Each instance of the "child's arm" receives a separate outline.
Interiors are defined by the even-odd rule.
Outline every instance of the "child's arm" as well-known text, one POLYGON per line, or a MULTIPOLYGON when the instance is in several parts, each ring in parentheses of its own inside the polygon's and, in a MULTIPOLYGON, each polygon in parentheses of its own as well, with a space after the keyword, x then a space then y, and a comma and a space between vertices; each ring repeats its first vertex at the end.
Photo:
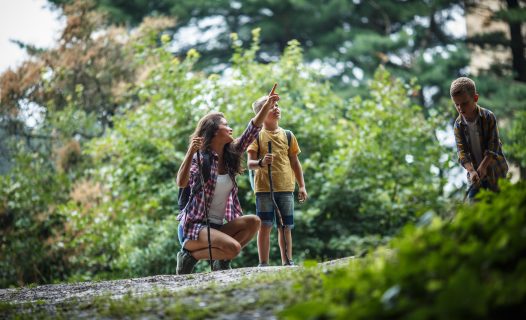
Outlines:
POLYGON ((305 185, 302 168, 297 154, 292 154, 294 155, 289 155, 289 157, 292 169, 294 172, 296 180, 297 181, 299 186, 298 197, 299 202, 303 203, 306 199, 307 201, 308 196, 305 185))
POLYGON ((252 150, 248 150, 247 153, 248 154, 247 163, 248 169, 253 170, 255 170, 266 167, 273 162, 273 155, 267 153, 264 158, 261 159, 261 164, 258 158, 257 160, 257 152, 252 150))
POLYGON ((461 130, 455 122, 454 132, 457 149, 458 158, 460 163, 469 173, 470 178, 472 183, 476 183, 480 180, 478 174, 473 165, 470 157, 468 152, 466 152, 464 142, 463 144, 464 139, 463 139, 461 130))
POLYGON ((500 145, 500 140, 499 135, 496 118, 492 112, 488 120, 489 124, 488 151, 486 150, 483 160, 477 169, 477 171, 481 179, 485 177, 487 173, 487 169, 498 155, 498 149, 500 145))
POLYGON ((279 96, 275 92, 277 84, 274 85, 265 103, 261 109, 256 115, 255 117, 251 119, 247 127, 240 138, 236 139, 233 146, 237 152, 244 152, 256 138, 260 131, 264 121, 268 114, 279 100, 279 96))
POLYGON ((278 95, 275 92, 277 86, 277 82, 273 87, 267 99, 267 100, 261 109, 252 120, 253 124, 258 127, 261 127, 267 115, 272 109, 276 103, 280 99, 278 95))

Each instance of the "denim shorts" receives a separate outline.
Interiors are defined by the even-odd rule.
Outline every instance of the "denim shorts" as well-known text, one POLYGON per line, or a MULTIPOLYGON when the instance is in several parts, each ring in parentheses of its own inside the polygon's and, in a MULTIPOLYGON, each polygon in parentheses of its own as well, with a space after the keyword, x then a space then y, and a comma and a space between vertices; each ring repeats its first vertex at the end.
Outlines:
MULTIPOLYGON (((184 229, 183 223, 179 223, 178 228, 178 238, 182 249, 183 247, 184 249, 185 242, 189 240, 188 238, 184 237, 184 232, 183 227, 184 229)), ((210 227, 214 229, 218 229, 221 228, 222 225, 211 223, 210 222, 210 227)), ((206 228, 206 223, 205 226, 206 228)))
MULTIPOLYGON (((256 195, 256 213, 263 225, 274 225, 279 224, 275 212, 272 200, 269 192, 258 192, 256 195)), ((277 205, 281 213, 284 225, 292 229, 294 226, 293 212, 294 214, 294 196, 293 192, 274 192, 274 196, 277 205)))

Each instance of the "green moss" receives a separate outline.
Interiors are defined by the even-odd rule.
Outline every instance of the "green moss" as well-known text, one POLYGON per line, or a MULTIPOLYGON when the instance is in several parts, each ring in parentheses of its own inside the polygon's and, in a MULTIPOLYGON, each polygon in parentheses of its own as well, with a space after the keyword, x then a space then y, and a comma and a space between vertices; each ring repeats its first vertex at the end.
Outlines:
POLYGON ((0 301, 0 312, 6 312, 11 311, 16 308, 16 306, 8 302, 6 302, 0 301))

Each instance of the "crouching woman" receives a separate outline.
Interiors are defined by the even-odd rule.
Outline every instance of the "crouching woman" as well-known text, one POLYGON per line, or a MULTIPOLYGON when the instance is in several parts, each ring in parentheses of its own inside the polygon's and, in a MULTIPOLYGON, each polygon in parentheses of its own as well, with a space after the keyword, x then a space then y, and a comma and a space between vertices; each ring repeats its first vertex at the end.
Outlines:
POLYGON ((260 219, 254 215, 243 216, 238 196, 238 189, 235 179, 236 175, 242 172, 241 161, 244 152, 259 134, 264 120, 279 98, 274 92, 274 87, 267 101, 261 110, 249 123, 241 137, 234 139, 226 118, 222 113, 212 112, 201 118, 190 140, 190 146, 177 174, 177 184, 181 189, 189 186, 191 190, 198 190, 192 193, 186 205, 177 218, 180 222, 178 232, 182 250, 177 255, 177 274, 187 274, 192 272, 196 263, 200 260, 209 258, 208 238, 206 224, 206 210, 208 210, 210 222, 210 239, 214 270, 230 269, 230 261, 238 255, 240 251, 254 236, 260 227, 260 219), (204 186, 200 186, 200 169, 210 171, 205 176, 204 186))

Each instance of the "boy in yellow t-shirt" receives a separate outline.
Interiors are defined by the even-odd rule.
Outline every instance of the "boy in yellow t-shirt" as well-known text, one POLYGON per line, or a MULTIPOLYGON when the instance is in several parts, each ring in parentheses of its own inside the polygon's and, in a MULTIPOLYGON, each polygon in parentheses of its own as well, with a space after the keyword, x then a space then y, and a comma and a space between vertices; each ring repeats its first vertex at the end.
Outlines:
MULTIPOLYGON (((294 135, 278 126, 281 115, 281 110, 276 102, 274 109, 269 112, 257 139, 248 147, 248 168, 255 171, 256 212, 262 223, 258 235, 258 243, 259 266, 269 266, 270 233, 275 220, 275 215, 270 193, 268 170, 268 165, 271 164, 274 196, 281 213, 285 230, 285 236, 287 241, 288 257, 292 258, 292 245, 291 230, 294 225, 293 220, 295 184, 297 180, 299 186, 298 199, 302 204, 308 197, 304 181, 302 169, 298 156, 300 149, 297 141, 294 135), (272 154, 268 153, 268 141, 272 141, 272 154)), ((283 239, 283 231, 278 227, 278 235, 282 264, 287 266, 288 262, 285 253, 285 245, 283 239)), ((253 103, 253 111, 257 114, 267 99, 266 95, 253 103)))

